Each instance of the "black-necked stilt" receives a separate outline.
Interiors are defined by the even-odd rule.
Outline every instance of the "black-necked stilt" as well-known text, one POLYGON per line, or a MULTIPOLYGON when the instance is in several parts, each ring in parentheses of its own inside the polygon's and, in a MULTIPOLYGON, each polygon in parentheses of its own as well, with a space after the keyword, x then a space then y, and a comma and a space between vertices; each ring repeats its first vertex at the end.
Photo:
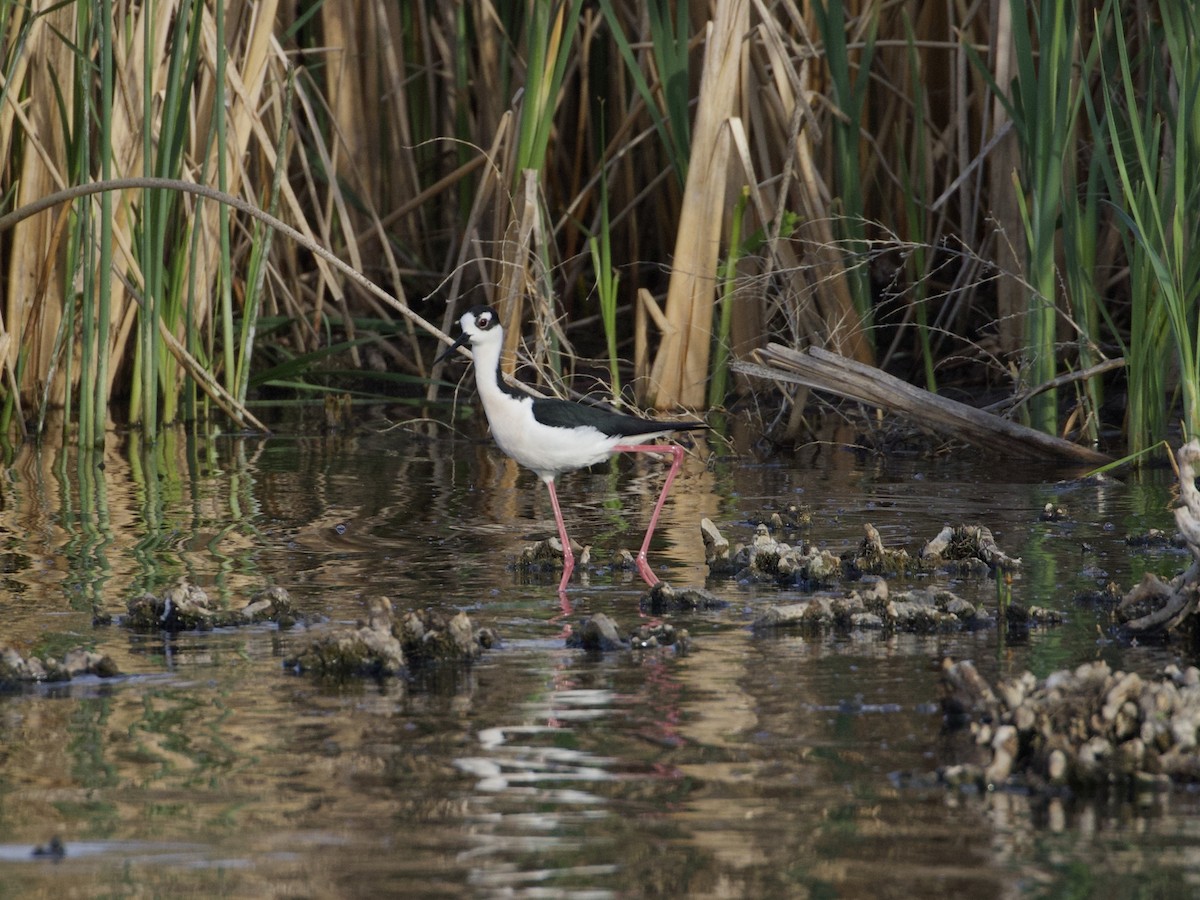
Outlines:
POLYGON ((574 567, 574 557, 556 493, 555 478, 561 473, 593 465, 621 452, 671 454, 672 461, 637 558, 638 571, 650 586, 659 582, 646 561, 649 544, 668 493, 683 458, 683 449, 676 444, 628 443, 632 439, 648 441, 675 431, 707 428, 701 421, 655 421, 605 408, 558 399, 535 397, 504 382, 498 373, 504 333, 496 310, 478 305, 459 318, 462 332, 454 344, 437 358, 438 363, 464 344, 470 342, 477 386, 494 440, 503 452, 538 475, 547 485, 563 550, 564 571, 559 590, 565 589, 574 567))

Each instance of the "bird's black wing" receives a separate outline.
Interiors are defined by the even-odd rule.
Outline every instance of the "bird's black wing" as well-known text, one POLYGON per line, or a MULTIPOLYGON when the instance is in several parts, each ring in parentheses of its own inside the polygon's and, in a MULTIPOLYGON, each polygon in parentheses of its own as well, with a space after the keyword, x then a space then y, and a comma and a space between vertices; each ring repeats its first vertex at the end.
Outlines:
POLYGON ((540 422, 555 427, 565 428, 591 426, 607 435, 629 437, 660 432, 706 428, 706 423, 698 421, 658 421, 622 413, 606 407, 589 405, 553 398, 533 398, 533 414, 540 422))

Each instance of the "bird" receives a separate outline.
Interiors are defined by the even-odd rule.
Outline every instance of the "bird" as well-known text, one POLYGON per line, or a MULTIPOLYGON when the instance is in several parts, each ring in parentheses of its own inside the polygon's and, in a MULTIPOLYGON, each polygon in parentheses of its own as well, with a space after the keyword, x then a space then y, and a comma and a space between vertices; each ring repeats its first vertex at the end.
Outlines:
POLYGON ((500 449, 519 464, 533 471, 547 487, 563 552, 563 572, 558 591, 564 593, 574 568, 575 561, 554 482, 560 474, 594 465, 617 453, 653 453, 673 458, 636 560, 637 570, 650 587, 660 582, 646 560, 650 542, 668 493, 685 454, 678 444, 657 444, 648 442, 675 432, 706 429, 706 422, 693 420, 677 421, 654 420, 620 412, 611 408, 555 398, 538 397, 501 379, 499 368, 504 338, 500 318, 495 308, 480 305, 467 310, 459 319, 461 334, 434 362, 440 363, 465 344, 470 345, 477 388, 493 438, 500 449))

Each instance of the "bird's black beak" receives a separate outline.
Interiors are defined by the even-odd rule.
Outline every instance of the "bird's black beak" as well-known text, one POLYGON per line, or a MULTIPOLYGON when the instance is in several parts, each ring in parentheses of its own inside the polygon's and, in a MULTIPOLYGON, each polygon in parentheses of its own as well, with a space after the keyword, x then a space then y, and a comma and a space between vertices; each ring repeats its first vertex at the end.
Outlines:
POLYGON ((435 365, 442 362, 449 357, 460 347, 467 343, 469 339, 469 334, 464 331, 458 337, 451 345, 434 360, 435 365))

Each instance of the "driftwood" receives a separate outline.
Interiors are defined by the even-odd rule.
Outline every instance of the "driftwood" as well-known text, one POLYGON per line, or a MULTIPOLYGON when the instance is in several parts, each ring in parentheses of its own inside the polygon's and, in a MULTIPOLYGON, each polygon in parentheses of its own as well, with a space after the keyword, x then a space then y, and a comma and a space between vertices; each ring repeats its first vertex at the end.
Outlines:
POLYGON ((1112 460, 1099 452, 1009 421, 977 408, 942 397, 902 381, 876 368, 815 347, 799 351, 773 343, 754 352, 757 363, 739 362, 733 364, 734 370, 747 375, 795 383, 875 406, 971 444, 1009 455, 1031 458, 1064 459, 1088 465, 1104 465, 1112 460))
POLYGON ((1118 608, 1118 616, 1131 631, 1146 633, 1164 631, 1179 627, 1194 616, 1200 602, 1200 493, 1196 486, 1197 469, 1200 464, 1200 440, 1194 439, 1178 451, 1177 458, 1180 478, 1179 503, 1174 511, 1177 526, 1192 557, 1192 562, 1188 569, 1168 582, 1162 581, 1158 576, 1147 573, 1141 582, 1124 597, 1118 608))

